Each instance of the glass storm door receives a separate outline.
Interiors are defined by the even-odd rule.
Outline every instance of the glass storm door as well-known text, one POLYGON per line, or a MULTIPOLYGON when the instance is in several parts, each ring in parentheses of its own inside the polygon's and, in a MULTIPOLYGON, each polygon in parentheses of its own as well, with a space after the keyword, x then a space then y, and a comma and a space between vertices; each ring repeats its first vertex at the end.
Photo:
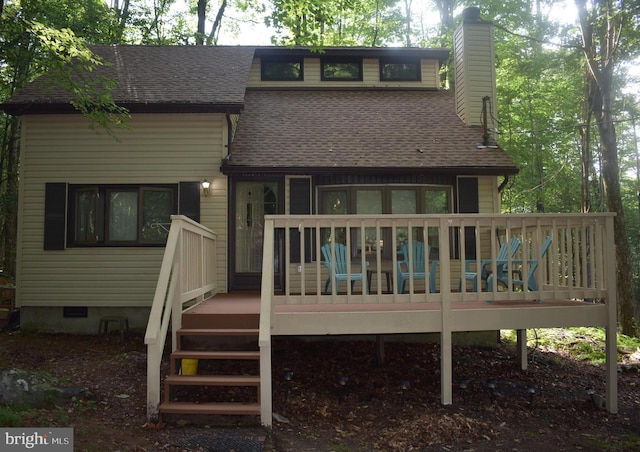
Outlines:
MULTIPOLYGON (((264 225, 264 216, 278 213, 278 183, 274 181, 235 181, 234 217, 230 237, 231 269, 230 276, 231 290, 256 290, 260 288, 260 284, 262 268, 264 225)), ((274 265, 278 266, 278 247, 276 247, 274 261, 274 265)), ((279 273, 277 266, 275 273, 279 273)))

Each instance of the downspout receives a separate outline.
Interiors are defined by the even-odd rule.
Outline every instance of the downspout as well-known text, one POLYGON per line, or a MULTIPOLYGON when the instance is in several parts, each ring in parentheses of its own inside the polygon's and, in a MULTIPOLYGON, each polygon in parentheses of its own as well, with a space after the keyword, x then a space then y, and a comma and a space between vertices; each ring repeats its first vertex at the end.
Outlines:
POLYGON ((498 193, 501 193, 509 182, 509 175, 505 175, 504 178, 504 179, 498 188, 498 193))
POLYGON ((224 161, 226 161, 230 160, 231 156, 231 144, 233 136, 232 126, 231 115, 228 110, 227 110, 225 115, 227 123, 227 145, 226 143, 227 150, 227 154, 224 159, 224 161))

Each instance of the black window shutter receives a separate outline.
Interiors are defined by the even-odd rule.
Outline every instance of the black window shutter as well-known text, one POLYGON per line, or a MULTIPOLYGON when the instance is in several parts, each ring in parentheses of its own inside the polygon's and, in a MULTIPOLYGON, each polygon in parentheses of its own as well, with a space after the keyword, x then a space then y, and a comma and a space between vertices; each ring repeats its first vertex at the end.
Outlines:
POLYGON ((186 216, 197 222, 200 222, 200 182, 179 182, 179 214, 186 216))
MULTIPOLYGON (((290 179, 290 214, 295 215, 303 214, 306 215, 311 214, 311 181, 308 179, 290 179)), ((300 262, 300 232, 296 229, 290 229, 290 243, 291 249, 290 256, 291 262, 300 262)), ((311 230, 307 229, 305 232, 305 262, 311 262, 312 247, 311 238, 311 230)))
MULTIPOLYGON (((459 213, 479 213, 479 201, 478 178, 464 177, 462 178, 458 178, 458 187, 459 213)), ((476 245, 475 228, 471 227, 465 227, 465 255, 466 259, 476 259, 476 245)))
POLYGON ((65 250, 66 225, 67 191, 67 183, 45 183, 45 202, 44 225, 44 250, 65 250))

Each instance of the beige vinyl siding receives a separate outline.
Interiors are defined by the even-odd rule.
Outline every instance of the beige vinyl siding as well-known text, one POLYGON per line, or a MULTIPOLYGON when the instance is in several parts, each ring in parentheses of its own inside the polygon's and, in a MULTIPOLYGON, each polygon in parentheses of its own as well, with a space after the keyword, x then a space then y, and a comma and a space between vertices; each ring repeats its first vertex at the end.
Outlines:
POLYGON ((304 81, 261 81, 260 58, 254 58, 250 73, 248 87, 269 87, 304 88, 314 87, 333 88, 360 88, 364 87, 393 88, 437 88, 439 84, 439 64, 438 60, 421 59, 422 82, 380 82, 379 60, 375 58, 363 58, 363 81, 321 81, 321 67, 320 58, 304 58, 304 81))
POLYGON ((498 192, 497 178, 492 176, 487 176, 483 177, 478 177, 479 213, 500 213, 500 198, 498 192))
POLYGON ((454 35, 455 59, 456 107, 457 112, 466 125, 481 125, 482 98, 486 96, 491 97, 492 107, 492 116, 497 117, 496 91, 495 84, 495 59, 493 43, 493 26, 489 23, 475 23, 463 22, 454 35))
POLYGON ((135 115, 129 122, 131 130, 114 130, 115 138, 102 130, 90 130, 88 121, 80 115, 51 115, 27 116, 23 118, 18 259, 18 304, 24 306, 149 306, 152 300, 164 248, 154 247, 69 248, 63 251, 43 251, 45 186, 46 182, 64 182, 70 184, 176 184, 182 181, 213 180, 213 195, 202 199, 201 216, 203 223, 218 232, 222 243, 218 250, 220 284, 225 288, 226 274, 224 267, 226 260, 224 241, 226 234, 226 183, 218 173, 226 139, 226 120, 223 114, 186 115, 135 115))

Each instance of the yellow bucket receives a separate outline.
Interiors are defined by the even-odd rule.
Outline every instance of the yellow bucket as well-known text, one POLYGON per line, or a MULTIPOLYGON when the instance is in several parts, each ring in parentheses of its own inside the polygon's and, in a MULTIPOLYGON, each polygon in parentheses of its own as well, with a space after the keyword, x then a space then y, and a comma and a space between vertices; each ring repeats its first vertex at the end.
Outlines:
POLYGON ((198 364, 198 360, 196 359, 182 359, 181 367, 182 369, 182 375, 195 375, 197 374, 198 364))

